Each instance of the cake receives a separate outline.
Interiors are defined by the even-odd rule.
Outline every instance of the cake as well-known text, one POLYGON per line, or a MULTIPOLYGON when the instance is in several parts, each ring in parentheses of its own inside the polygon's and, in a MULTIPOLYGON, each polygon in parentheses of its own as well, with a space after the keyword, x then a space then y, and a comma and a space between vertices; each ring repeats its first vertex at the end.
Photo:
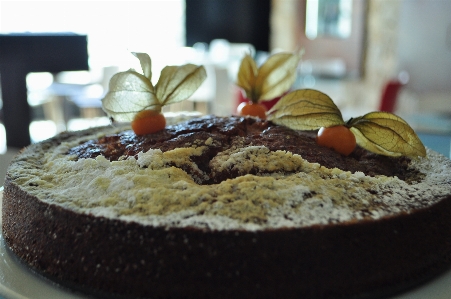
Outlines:
POLYGON ((26 148, 11 162, 5 181, 2 214, 4 240, 16 257, 33 270, 71 289, 106 298, 313 298, 375 298, 399 292, 431 279, 451 267, 451 160, 425 148, 413 130, 404 120, 390 113, 376 112, 344 121, 339 109, 327 95, 315 90, 285 91, 293 83, 301 53, 277 53, 259 67, 250 54, 243 57, 236 82, 249 100, 237 109, 241 116, 226 117, 207 116, 169 125, 161 107, 190 98, 206 77, 205 68, 196 65, 168 66, 162 70, 157 84, 153 86, 150 56, 144 53, 133 53, 140 61, 142 73, 131 70, 114 75, 101 106, 113 122, 111 126, 65 133, 26 148), (268 112, 261 103, 283 95, 268 112))
POLYGON ((451 161, 428 148, 426 157, 389 157, 372 153, 358 146, 348 157, 315 143, 315 132, 293 130, 270 121, 247 117, 227 117, 205 116, 169 126, 156 133, 140 136, 133 133, 127 124, 63 133, 51 139, 25 148, 11 163, 5 181, 2 213, 4 238, 12 252, 31 269, 71 289, 106 298, 378 298, 403 291, 431 279, 451 267, 451 161))

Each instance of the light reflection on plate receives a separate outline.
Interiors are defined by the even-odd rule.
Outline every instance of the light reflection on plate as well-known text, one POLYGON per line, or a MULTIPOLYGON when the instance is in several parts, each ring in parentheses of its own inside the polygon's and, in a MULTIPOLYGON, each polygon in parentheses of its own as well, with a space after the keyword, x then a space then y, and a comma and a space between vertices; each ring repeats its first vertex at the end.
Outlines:
MULTIPOLYGON (((7 248, 1 232, 1 225, 0 228, 0 299, 46 299, 50 298, 67 299, 87 299, 90 298, 81 294, 77 294, 62 288, 56 284, 34 273, 28 268, 17 261, 17 260, 7 248)), ((389 298, 391 299, 450 299, 451 289, 451 269, 432 281, 406 293, 389 298)), ((2 197, 3 193, 1 187, 0 192, 0 213, 1 209, 2 197)), ((0 224, 1 222, 1 212, 0 214, 0 224)))

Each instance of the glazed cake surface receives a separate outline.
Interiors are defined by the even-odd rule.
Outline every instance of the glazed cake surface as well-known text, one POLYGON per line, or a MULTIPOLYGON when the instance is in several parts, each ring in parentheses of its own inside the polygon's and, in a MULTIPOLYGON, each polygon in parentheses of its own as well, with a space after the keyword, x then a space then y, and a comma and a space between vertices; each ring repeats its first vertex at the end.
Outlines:
POLYGON ((275 298, 282 294, 287 298, 344 298, 386 294, 418 283, 447 268, 451 257, 450 160, 430 150, 425 158, 414 159, 381 157, 357 148, 348 158, 316 145, 312 133, 294 131, 255 119, 235 117, 223 118, 209 116, 173 126, 151 136, 140 137, 123 127, 108 127, 61 135, 46 142, 28 147, 12 162, 6 178, 3 214, 5 239, 15 253, 33 267, 57 279, 103 293, 150 298, 171 297, 224 298, 235 295, 246 286, 250 292, 241 292, 237 298, 275 298), (57 253, 57 247, 72 249, 70 253, 57 253), (64 266, 74 269, 72 274, 64 273, 64 266), (172 290, 164 289, 161 284, 174 285, 172 290), (81 276, 93 273, 88 282, 81 276), (320 278, 324 274, 330 279, 326 282, 320 278))

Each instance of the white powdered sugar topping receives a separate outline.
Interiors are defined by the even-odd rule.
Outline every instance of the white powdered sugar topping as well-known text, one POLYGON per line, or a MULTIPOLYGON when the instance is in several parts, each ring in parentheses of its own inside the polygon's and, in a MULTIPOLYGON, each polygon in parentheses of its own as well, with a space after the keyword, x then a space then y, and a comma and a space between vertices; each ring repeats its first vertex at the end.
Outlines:
POLYGON ((206 175, 190 158, 199 156, 214 142, 210 139, 200 142, 195 146, 162 152, 159 148, 139 153, 136 159, 131 157, 112 162, 103 157, 80 159, 66 154, 68 149, 90 139, 96 139, 96 134, 72 139, 48 150, 40 152, 38 146, 30 146, 12 164, 8 173, 13 182, 29 193, 50 204, 55 204, 77 212, 126 221, 133 221, 145 225, 171 227, 197 227, 216 230, 227 230, 236 229, 257 230, 287 227, 301 227, 370 219, 377 219, 430 206, 451 194, 451 161, 443 156, 428 149, 426 158, 413 159, 409 167, 422 173, 417 182, 406 182, 394 177, 379 176, 371 177, 361 172, 351 173, 336 169, 329 169, 305 160, 299 155, 284 151, 271 151, 263 146, 253 146, 238 148, 217 155, 209 162, 215 171, 232 170, 241 175, 217 184, 205 185, 199 184, 206 175), (192 176, 182 170, 181 165, 190 165, 197 177, 192 176), (250 175, 248 170, 257 168, 264 170, 263 174, 250 175))

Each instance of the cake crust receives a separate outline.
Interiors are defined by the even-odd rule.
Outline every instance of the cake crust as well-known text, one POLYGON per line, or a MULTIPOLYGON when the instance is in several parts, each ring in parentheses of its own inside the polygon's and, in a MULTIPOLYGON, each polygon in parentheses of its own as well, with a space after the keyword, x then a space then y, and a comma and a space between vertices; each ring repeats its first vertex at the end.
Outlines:
POLYGON ((420 209, 410 214, 404 214, 375 221, 363 221, 336 225, 259 231, 211 231, 195 228, 172 228, 143 226, 133 222, 125 222, 75 213, 55 205, 48 205, 24 192, 8 181, 5 188, 3 224, 4 237, 13 252, 29 266, 64 285, 77 286, 81 291, 106 297, 115 294, 120 297, 156 298, 375 298, 402 291, 428 280, 449 268, 451 261, 451 225, 449 218, 451 211, 451 197, 447 198, 428 208, 420 209), (16 202, 13 198, 21 198, 26 202, 16 202))
MULTIPOLYGON (((90 164, 115 165, 138 164, 147 171, 156 161, 135 152, 126 159, 110 159, 68 154, 78 145, 106 137, 101 131, 91 130, 87 139, 87 132, 68 133, 38 145, 32 145, 15 159, 6 177, 3 204, 3 234, 11 250, 23 261, 37 271, 62 283, 102 297, 174 298, 375 298, 398 292, 430 279, 451 266, 451 202, 449 177, 441 180, 449 171, 449 160, 444 160, 444 173, 435 178, 435 172, 425 175, 424 180, 430 184, 433 191, 424 190, 424 182, 414 183, 377 174, 373 176, 326 168, 291 155, 289 160, 296 160, 302 166, 299 171, 318 178, 320 182, 333 181, 335 187, 349 181, 348 187, 336 190, 349 190, 349 194, 364 194, 349 189, 349 185, 388 186, 387 189, 367 188, 369 199, 376 191, 387 198, 379 205, 386 207, 395 198, 413 197, 393 204, 385 215, 382 210, 360 212, 351 217, 312 221, 287 219, 272 223, 273 212, 268 212, 264 218, 230 216, 235 218, 226 226, 216 226, 216 216, 199 214, 182 214, 173 219, 169 213, 131 217, 123 214, 99 213, 96 207, 88 209, 54 200, 48 191, 33 193, 35 189, 46 189, 47 184, 55 180, 50 174, 24 178, 22 170, 26 169, 32 173, 41 167, 42 157, 46 152, 53 162, 59 156, 70 156, 68 163, 78 171, 90 164), (402 186, 402 194, 397 194, 390 186, 402 186), (191 217, 196 221, 185 220, 191 217)), ((182 176, 200 188, 234 187, 234 182, 249 184, 254 180, 275 182, 282 180, 279 173, 247 174, 214 183, 194 182, 191 163, 182 176)), ((191 151, 215 145, 215 138, 209 135, 197 147, 189 147, 191 151)), ((350 209, 361 209, 363 205, 349 206, 352 201, 336 202, 330 201, 331 205, 344 206, 350 209)), ((264 151, 263 156, 278 157, 274 150, 264 151)), ((430 159, 440 159, 437 154, 429 151, 430 159)), ((311 194, 302 200, 309 201, 319 194, 311 194)), ((161 157, 172 150, 150 149, 161 151, 161 157)), ((164 172, 175 167, 162 165, 164 172)), ((211 210, 195 210, 208 215, 211 210)), ((48 169, 59 168, 51 162, 48 169)), ((287 211, 276 205, 276 211, 287 211)), ((424 177, 415 175, 416 180, 424 177)), ((284 153, 280 159, 287 159, 284 153)))

